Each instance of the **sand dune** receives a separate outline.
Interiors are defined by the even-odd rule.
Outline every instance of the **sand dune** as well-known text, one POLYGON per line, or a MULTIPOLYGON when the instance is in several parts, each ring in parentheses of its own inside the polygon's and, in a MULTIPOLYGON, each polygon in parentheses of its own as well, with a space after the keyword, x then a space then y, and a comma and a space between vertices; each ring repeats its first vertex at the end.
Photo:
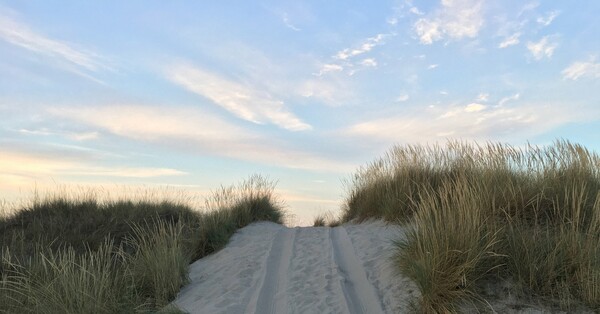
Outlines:
POLYGON ((215 254, 191 264, 190 275, 191 283, 182 289, 174 304, 189 313, 391 313, 406 312, 409 300, 418 292, 410 281, 394 274, 390 262, 389 255, 392 251, 392 240, 404 235, 402 228, 378 222, 329 228, 323 227, 290 228, 272 223, 263 222, 250 225, 240 230, 232 239, 227 247, 215 254))

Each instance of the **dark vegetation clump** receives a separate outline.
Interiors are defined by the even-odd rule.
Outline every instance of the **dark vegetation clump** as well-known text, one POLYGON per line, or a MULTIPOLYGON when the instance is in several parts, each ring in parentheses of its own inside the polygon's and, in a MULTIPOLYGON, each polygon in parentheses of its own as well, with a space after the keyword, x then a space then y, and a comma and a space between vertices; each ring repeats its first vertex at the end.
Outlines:
POLYGON ((175 298, 179 290, 187 281, 187 268, 192 261, 212 253, 224 247, 236 230, 256 221, 266 220, 283 224, 282 205, 273 194, 274 184, 259 176, 253 176, 242 184, 219 190, 207 199, 203 212, 173 201, 100 201, 90 198, 77 199, 58 197, 37 201, 32 205, 0 218, 0 313, 145 313, 158 311, 177 313, 177 309, 163 307, 175 298))

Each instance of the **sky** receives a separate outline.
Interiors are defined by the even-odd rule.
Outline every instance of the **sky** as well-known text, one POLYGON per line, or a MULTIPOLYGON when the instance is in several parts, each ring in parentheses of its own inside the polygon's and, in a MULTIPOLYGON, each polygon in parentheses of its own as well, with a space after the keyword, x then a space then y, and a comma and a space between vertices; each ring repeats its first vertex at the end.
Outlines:
POLYGON ((318 213, 339 210, 347 191, 347 182, 357 168, 381 156, 394 145, 443 143, 450 139, 544 145, 563 138, 600 152, 600 1, 586 1, 446 0, 434 1, 104 1, 0 0, 0 199, 11 200, 29 196, 34 189, 47 190, 66 185, 117 189, 125 187, 172 188, 203 194, 258 173, 278 182, 277 190, 298 225, 309 224, 318 213))

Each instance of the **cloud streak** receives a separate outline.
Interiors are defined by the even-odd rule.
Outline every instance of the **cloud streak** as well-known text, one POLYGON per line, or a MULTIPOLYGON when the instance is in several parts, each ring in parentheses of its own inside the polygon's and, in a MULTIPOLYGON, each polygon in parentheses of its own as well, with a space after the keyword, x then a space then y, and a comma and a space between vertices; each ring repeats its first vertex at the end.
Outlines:
POLYGON ((482 140, 496 139, 501 140, 520 139, 541 134, 561 125, 582 120, 589 118, 590 113, 580 114, 585 110, 573 110, 568 107, 555 104, 525 104, 517 106, 498 106, 494 107, 476 103, 464 105, 431 106, 423 109, 414 109, 401 116, 383 118, 356 124, 345 131, 345 135, 353 137, 368 138, 373 141, 383 142, 389 144, 399 141, 408 142, 419 142, 443 140, 448 137, 465 139, 482 140))
POLYGON ((248 85, 229 80, 217 74, 189 65, 180 64, 170 67, 167 71, 167 75, 168 79, 190 91, 206 98, 225 109, 237 117, 257 124, 272 123, 282 128, 292 131, 301 131, 313 129, 310 125, 304 122, 285 108, 283 101, 274 99, 269 93, 257 90, 248 85))
POLYGON ((297 32, 302 30, 301 29, 292 24, 292 23, 289 18, 287 13, 283 13, 282 16, 282 20, 285 26, 297 32))
POLYGON ((110 67, 105 63, 104 58, 97 54, 88 50, 77 47, 74 44, 50 38, 33 30, 27 25, 15 19, 5 12, 0 9, 0 39, 15 46, 22 48, 36 54, 41 55, 55 59, 77 69, 68 69, 85 77, 85 73, 77 73, 77 71, 82 70, 93 72, 110 69, 110 67))
POLYGON ((520 43, 520 39, 521 33, 519 32, 517 32, 505 38, 498 46, 498 48, 506 48, 510 46, 516 45, 520 43))
POLYGON ((182 171, 170 168, 134 167, 104 167, 91 164, 83 160, 65 159, 67 158, 57 156, 51 157, 14 150, 8 149, 3 149, 3 157, 0 161, 0 178, 4 178, 3 184, 13 187, 30 187, 34 183, 38 181, 45 181, 57 177, 73 176, 88 177, 137 178, 149 178, 171 176, 179 176, 188 174, 182 171))
POLYGON ((453 39, 472 38, 476 37, 484 23, 482 11, 482 1, 478 0, 442 0, 440 8, 427 16, 418 20, 413 27, 421 43, 428 45, 445 38, 453 39))
POLYGON ((368 38, 357 47, 355 48, 347 48, 340 51, 334 56, 335 59, 342 60, 347 60, 353 57, 359 56, 372 50, 376 46, 381 45, 385 36, 384 34, 377 34, 376 36, 368 38))
POLYGON ((322 76, 327 73, 334 72, 340 72, 346 70, 346 74, 353 76, 358 70, 368 68, 377 68, 377 62, 375 58, 363 58, 359 61, 353 61, 362 55, 369 53, 375 47, 384 44, 384 38, 391 35, 387 34, 378 34, 364 40, 357 46, 353 48, 345 48, 339 51, 333 56, 334 62, 323 64, 318 73, 313 74, 316 76, 322 76))
POLYGON ((537 23, 544 26, 548 26, 553 22, 555 18, 559 16, 560 12, 558 11, 550 11, 552 12, 548 12, 545 16, 539 17, 536 19, 537 23))
POLYGON ((565 68, 562 72, 564 79, 577 80, 581 78, 593 78, 597 79, 600 78, 600 63, 596 63, 592 61, 586 62, 580 62, 582 61, 572 63, 569 67, 565 68))
POLYGON ((103 106, 74 108, 70 107, 49 109, 49 114, 89 126, 102 129, 119 136, 156 144, 183 151, 221 156, 237 159, 290 168, 339 172, 346 172, 353 169, 354 165, 327 159, 313 154, 279 144, 275 140, 239 127, 209 114, 197 108, 175 107, 164 108, 138 105, 109 105, 103 106))

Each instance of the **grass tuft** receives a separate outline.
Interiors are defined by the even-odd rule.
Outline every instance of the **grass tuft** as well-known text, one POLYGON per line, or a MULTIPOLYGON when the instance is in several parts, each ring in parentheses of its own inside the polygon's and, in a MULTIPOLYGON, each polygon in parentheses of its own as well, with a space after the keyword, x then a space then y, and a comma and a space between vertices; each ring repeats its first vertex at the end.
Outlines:
POLYGON ((333 213, 334 212, 329 211, 328 212, 322 213, 315 217, 313 224, 314 227, 324 227, 326 226, 331 227, 335 227, 340 225, 341 224, 341 220, 335 217, 333 213))
POLYGON ((176 201, 153 201, 147 198, 135 201, 102 201, 88 196, 80 199, 57 196, 44 200, 35 200, 32 205, 0 218, 0 313, 126 313, 149 312, 177 313, 182 312, 172 307, 163 308, 177 295, 179 290, 187 281, 187 270, 190 262, 214 252, 225 246, 236 230, 256 221, 266 220, 282 223, 284 219, 282 205, 273 194, 274 183, 259 176, 253 176, 242 184, 219 190, 207 199, 205 211, 199 211, 176 201))
POLYGON ((342 215, 342 221, 361 221, 371 218, 382 218, 388 221, 408 224, 406 238, 397 242, 395 264, 400 272, 414 280, 421 292, 420 306, 425 313, 456 311, 463 300, 483 301, 478 288, 482 282, 497 280, 514 282, 520 293, 545 299, 549 305, 571 310, 582 303, 595 310, 600 309, 600 163, 599 156, 579 145, 557 140, 552 146, 519 148, 508 145, 489 143, 482 145, 459 142, 448 142, 446 146, 396 146, 383 157, 357 171, 348 183, 349 191, 342 215))

